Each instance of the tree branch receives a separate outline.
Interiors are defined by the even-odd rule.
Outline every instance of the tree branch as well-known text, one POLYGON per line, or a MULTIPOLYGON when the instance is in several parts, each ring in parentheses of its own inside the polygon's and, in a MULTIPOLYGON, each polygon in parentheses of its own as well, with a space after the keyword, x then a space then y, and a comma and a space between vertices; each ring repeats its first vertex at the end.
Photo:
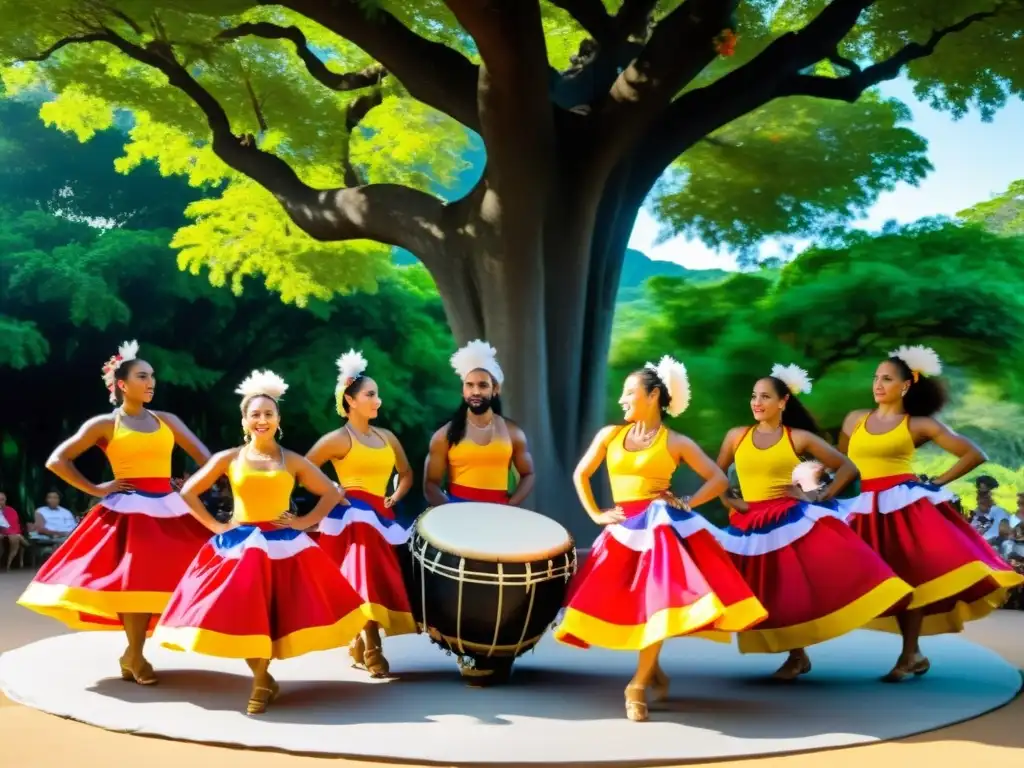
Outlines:
POLYGON ((342 152, 341 160, 346 186, 355 187, 365 183, 358 171, 350 161, 350 147, 353 133, 360 123, 370 110, 382 103, 383 95, 381 89, 375 88, 371 92, 361 95, 350 104, 346 111, 345 127, 347 136, 342 152))
MULTIPOLYGON (((851 74, 843 77, 833 78, 810 75, 795 74, 785 80, 780 86, 778 95, 783 96, 799 95, 838 100, 854 103, 865 90, 881 82, 896 78, 904 66, 915 60, 932 55, 940 42, 947 36, 964 30, 976 23, 996 16, 1001 8, 997 7, 990 11, 973 13, 956 23, 935 31, 924 44, 913 42, 904 46, 889 58, 862 69, 852 62, 843 65, 850 69, 851 74)), ((830 58, 836 61, 837 54, 830 58)))
POLYGON ((612 17, 608 15, 602 0, 548 0, 551 4, 565 11, 596 41, 602 45, 609 41, 613 33, 612 17))
POLYGON ((357 45, 382 65, 389 73, 400 81, 414 98, 448 115, 472 130, 479 131, 479 121, 476 102, 478 67, 461 54, 443 44, 430 41, 415 33, 386 11, 377 9, 370 18, 357 0, 281 0, 277 2, 262 0, 261 5, 275 5, 293 10, 357 45))
POLYGON ((613 163, 645 131, 656 116, 662 113, 674 95, 703 70, 717 55, 714 40, 728 25, 737 0, 686 0, 655 27, 648 43, 634 61, 622 71, 611 88, 601 110, 600 124, 597 133, 603 152, 613 163))
POLYGON ((229 117, 219 102, 176 59, 168 46, 158 43, 139 45, 126 40, 110 29, 102 28, 88 34, 65 38, 52 45, 42 53, 24 60, 41 61, 69 44, 85 42, 106 42, 134 60, 163 72, 170 84, 187 96, 204 114, 212 135, 211 145, 215 154, 232 169, 254 180, 274 195, 294 222, 310 236, 323 241, 366 239, 405 248, 420 256, 429 267, 439 263, 444 232, 442 227, 445 205, 433 196, 401 185, 376 184, 352 188, 320 190, 308 186, 282 158, 258 148, 255 141, 232 133, 229 117))
POLYGON ((339 73, 333 71, 313 53, 303 32, 296 26, 285 27, 267 22, 246 22, 217 34, 217 39, 223 41, 231 41, 247 36, 252 36, 270 39, 287 40, 294 44, 297 54, 310 74, 319 82, 332 90, 341 91, 355 90, 371 86, 379 82, 387 73, 383 67, 371 66, 359 72, 339 73))

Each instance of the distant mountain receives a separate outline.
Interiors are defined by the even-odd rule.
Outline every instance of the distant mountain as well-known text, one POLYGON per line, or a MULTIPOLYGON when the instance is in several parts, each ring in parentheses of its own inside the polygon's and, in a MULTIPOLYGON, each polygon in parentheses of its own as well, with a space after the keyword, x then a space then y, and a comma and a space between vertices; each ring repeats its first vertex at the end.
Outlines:
MULTIPOLYGON (((643 286, 647 279, 657 276, 663 276, 684 278, 696 282, 708 282, 726 277, 729 273, 718 269, 700 270, 691 270, 672 262, 651 259, 639 250, 627 249, 625 255, 617 297, 617 304, 642 298, 643 286)), ((393 263, 398 266, 406 266, 417 263, 417 259, 410 253, 402 249, 393 249, 393 263)))
POLYGON ((651 259, 642 252, 634 249, 626 249, 617 298, 617 302, 621 303, 642 298, 644 283, 651 277, 660 276, 684 278, 694 282, 707 282, 727 277, 729 272, 715 269, 703 270, 692 270, 673 262, 651 259))

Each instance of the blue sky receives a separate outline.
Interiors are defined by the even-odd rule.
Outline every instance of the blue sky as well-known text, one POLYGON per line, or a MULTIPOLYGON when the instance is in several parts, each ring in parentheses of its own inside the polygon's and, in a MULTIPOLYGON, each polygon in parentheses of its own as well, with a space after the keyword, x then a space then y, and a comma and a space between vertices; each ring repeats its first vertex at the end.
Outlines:
MULTIPOLYGON (((907 103, 913 113, 912 128, 929 141, 929 154, 934 170, 917 187, 902 183, 892 192, 882 194, 866 218, 854 223, 858 227, 875 230, 888 220, 907 222, 926 216, 944 214, 950 215, 1001 192, 1013 181, 1024 178, 1024 154, 1020 138, 1024 131, 1024 102, 1015 101, 996 114, 993 122, 985 123, 974 112, 958 121, 917 101, 907 80, 901 79, 884 84, 882 91, 907 103)), ((673 261, 694 269, 712 268, 735 269, 735 262, 731 254, 714 252, 699 242, 678 237, 655 246, 659 225, 646 209, 640 211, 628 246, 644 252, 653 259, 673 261)), ((764 252, 771 253, 774 249, 768 246, 764 252)))

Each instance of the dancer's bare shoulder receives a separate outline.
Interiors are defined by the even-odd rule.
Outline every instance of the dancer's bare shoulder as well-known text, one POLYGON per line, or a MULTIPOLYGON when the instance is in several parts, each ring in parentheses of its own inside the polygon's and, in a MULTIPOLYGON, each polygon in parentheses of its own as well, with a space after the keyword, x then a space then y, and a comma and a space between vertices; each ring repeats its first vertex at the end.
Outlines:
POLYGON ((859 422, 866 418, 872 413, 872 409, 858 409, 848 413, 844 420, 841 431, 850 436, 859 422))

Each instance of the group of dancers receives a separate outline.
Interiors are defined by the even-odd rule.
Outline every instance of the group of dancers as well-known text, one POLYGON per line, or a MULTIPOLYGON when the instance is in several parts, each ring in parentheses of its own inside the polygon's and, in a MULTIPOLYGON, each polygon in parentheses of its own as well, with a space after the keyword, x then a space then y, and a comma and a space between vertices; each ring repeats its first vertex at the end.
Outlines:
MULTIPOLYGON (((648 694, 656 701, 668 696, 669 680, 657 661, 664 640, 687 635, 728 642, 735 636, 742 653, 788 653, 775 678, 790 681, 812 671, 808 647, 863 627, 901 633, 903 649, 885 680, 897 681, 929 671, 918 638, 962 629, 964 621, 983 617, 1003 603, 1010 589, 1023 583, 953 508, 947 485, 986 461, 980 449, 933 418, 946 401, 940 362, 931 349, 902 347, 878 365, 873 384, 875 407, 848 415, 837 448, 827 443, 799 396, 810 391, 810 377, 796 366, 778 366, 752 386, 753 425, 729 430, 715 463, 692 440, 664 426, 663 413, 675 418, 689 406, 690 388, 685 367, 668 356, 627 376, 620 399, 625 423, 601 429, 573 474, 582 507, 603 530, 571 583, 554 635, 562 643, 640 652, 636 673, 625 690, 626 716, 635 722, 648 719, 648 694), (930 441, 958 459, 946 473, 925 484, 911 470, 915 449, 930 441), (671 491, 672 476, 683 463, 705 480, 693 496, 678 498, 671 491), (730 509, 729 525, 719 529, 692 510, 719 497, 730 509), (601 510, 589 479, 605 462, 615 507, 601 510), (726 472, 734 466, 740 494, 731 492, 726 472)), ((319 439, 304 457, 280 446, 284 381, 273 372, 256 370, 239 385, 243 445, 213 454, 175 415, 146 408, 154 396, 155 372, 129 341, 102 368, 114 411, 92 418, 54 451, 46 466, 70 485, 102 499, 38 572, 18 603, 81 630, 124 630, 128 646, 119 661, 122 678, 146 686, 159 680, 143 652, 148 636, 168 649, 246 660, 254 676, 246 712, 259 715, 280 693, 269 662, 347 645, 354 664, 376 678, 391 674, 380 637, 418 632, 398 557, 411 532, 395 521, 394 506, 411 490, 415 476, 395 434, 372 425, 382 403, 363 356, 353 350, 338 359, 337 410, 345 424, 319 439), (235 500, 231 522, 219 523, 201 504, 199 496, 226 475, 235 500), (96 485, 77 471, 73 460, 94 445, 106 452, 115 480, 96 485), (171 487, 171 454, 177 444, 201 466, 177 494, 171 487), (288 511, 296 482, 320 498, 310 513, 299 517, 288 511), (319 467, 332 462, 339 482, 335 485, 319 467)), ((432 438, 423 481, 428 504, 474 501, 521 505, 534 487, 534 467, 525 433, 501 413, 503 374, 492 346, 477 339, 451 357, 464 391, 459 411, 432 438), (510 493, 510 470, 518 479, 510 493)))

